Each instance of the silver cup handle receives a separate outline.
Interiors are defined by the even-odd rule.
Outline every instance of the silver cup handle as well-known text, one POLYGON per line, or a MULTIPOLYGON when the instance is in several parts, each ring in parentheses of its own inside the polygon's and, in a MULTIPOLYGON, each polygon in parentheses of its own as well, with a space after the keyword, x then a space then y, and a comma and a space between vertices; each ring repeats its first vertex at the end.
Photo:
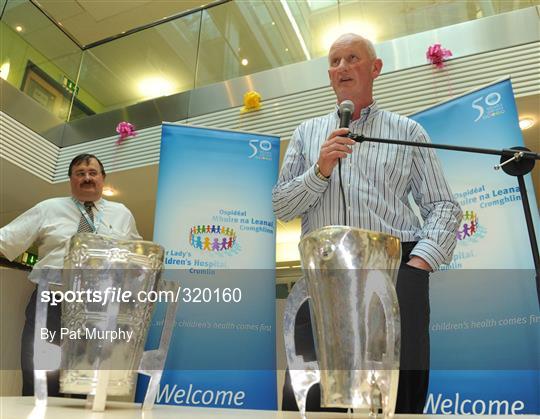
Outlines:
MULTIPOLYGON (((150 380, 147 389, 142 407, 143 411, 152 409, 156 399, 159 390, 159 386, 163 372, 171 339, 173 332, 177 309, 179 302, 174 300, 173 302, 168 302, 159 345, 157 349, 143 352, 138 372, 145 375, 150 376, 150 380)), ((177 296, 177 290, 180 285, 177 281, 169 281, 161 280, 161 288, 167 290, 172 290, 177 296)))
MULTIPOLYGON (((380 364, 374 361, 371 369, 369 380, 371 393, 369 397, 370 405, 370 416, 375 417, 380 406, 382 407, 384 419, 394 415, 397 398, 397 394, 399 374, 399 361, 392 362, 395 358, 394 354, 396 350, 397 345, 399 350, 400 341, 396 341, 396 336, 400 336, 400 321, 399 306, 394 313, 393 301, 397 301, 397 294, 392 280, 384 273, 378 270, 370 270, 367 276, 367 288, 380 299, 384 313, 386 332, 386 351, 383 355, 384 358, 380 364), (381 365, 393 365, 394 371, 387 371, 381 370, 381 365), (389 377, 389 381, 381 377, 381 374, 389 377)), ((368 317, 367 310, 364 316, 368 317)), ((368 299, 372 297, 368 294, 368 299)))
POLYGON ((315 384, 320 382, 320 371, 317 361, 305 362, 302 356, 296 353, 294 334, 296 316, 301 306, 309 297, 307 291, 305 279, 302 277, 293 287, 287 299, 284 315, 284 321, 283 326, 285 350, 291 379, 291 383, 296 401, 302 418, 306 419, 306 400, 309 389, 315 384))
POLYGON ((385 315, 386 330, 388 331, 386 344, 387 352, 385 355, 388 359, 387 363, 390 364, 392 359, 395 359, 394 354, 397 346, 398 355, 394 366, 395 370, 390 372, 390 381, 388 387, 383 394, 382 406, 384 419, 394 415, 397 398, 399 375, 399 364, 400 342, 396 337, 401 335, 400 314, 398 305, 397 312, 392 312, 392 301, 397 301, 397 293, 394 284, 390 278, 387 278, 387 293, 378 293, 384 309, 385 315))

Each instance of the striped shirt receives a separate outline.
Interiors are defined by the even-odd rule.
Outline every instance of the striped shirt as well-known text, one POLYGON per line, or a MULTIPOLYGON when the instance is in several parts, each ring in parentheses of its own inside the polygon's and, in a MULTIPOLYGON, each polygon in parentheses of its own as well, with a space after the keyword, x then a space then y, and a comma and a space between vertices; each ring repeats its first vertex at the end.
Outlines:
MULTIPOLYGON (((456 233, 462 214, 443 175, 439 161, 433 149, 367 142, 352 145, 352 154, 342 160, 342 177, 347 207, 344 215, 342 198, 340 193, 338 166, 335 167, 328 181, 317 177, 315 171, 321 147, 331 133, 340 126, 337 111, 327 115, 305 121, 295 131, 284 158, 278 182, 273 190, 273 205, 276 216, 285 222, 301 215, 302 219, 302 236, 321 227, 331 225, 346 225, 390 234, 404 241, 419 241, 410 255, 422 257, 435 271, 441 264, 450 262, 456 243, 456 233), (419 207, 423 225, 416 216, 409 202, 409 193, 419 207)), ((362 109, 360 118, 350 123, 351 132, 374 138, 386 138, 418 142, 430 142, 428 135, 418 123, 404 116, 379 109, 374 101, 369 107, 362 109)))

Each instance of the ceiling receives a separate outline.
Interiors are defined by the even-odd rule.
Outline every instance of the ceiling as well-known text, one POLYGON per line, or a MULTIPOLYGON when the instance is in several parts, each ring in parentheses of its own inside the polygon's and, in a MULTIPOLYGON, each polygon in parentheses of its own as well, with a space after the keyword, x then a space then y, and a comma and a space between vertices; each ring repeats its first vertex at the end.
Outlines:
POLYGON ((82 46, 88 45, 146 25, 197 9, 210 3, 212 1, 190 0, 173 1, 169 0, 139 0, 135 1, 125 0, 108 1, 82 0, 67 1, 63 0, 39 0, 34 2, 54 20, 82 46))
MULTIPOLYGON (((71 41, 30 1, 8 0, 2 20, 12 30, 18 26, 23 29, 17 34, 44 56, 34 63, 52 75, 56 72, 61 83, 63 74, 72 80, 78 80, 80 89, 86 93, 86 105, 97 113, 128 106, 157 95, 171 94, 293 63, 325 56, 329 40, 335 38, 335 28, 347 28, 367 35, 377 42, 388 40, 540 3, 536 0, 508 1, 390 0, 374 2, 324 0, 300 1, 286 0, 264 1, 230 1, 83 51, 71 41), (141 86, 148 80, 162 80, 158 93, 145 93, 141 86), (240 64, 244 58, 247 65, 240 64)), ((121 33, 204 5, 205 1, 181 0, 100 1, 96 0, 40 0, 37 4, 82 47, 121 33)), ((11 60, 13 67, 24 68, 30 51, 9 51, 9 45, 3 45, 2 58, 11 60)), ((20 80, 12 80, 15 86, 20 88, 20 80)))
MULTIPOLYGON (((257 23, 277 23, 290 26, 294 25, 288 15, 292 15, 298 28, 305 40, 308 50, 314 50, 312 43, 316 42, 318 27, 328 25, 332 19, 339 19, 343 25, 349 20, 363 21, 376 27, 380 39, 381 35, 381 27, 390 24, 391 28, 384 30, 393 32, 391 38, 447 25, 449 19, 454 23, 531 6, 538 2, 531 0, 525 0, 510 2, 506 0, 479 1, 423 0, 386 0, 382 2, 342 1, 337 0, 275 1, 171 0, 121 0, 111 1, 89 0, 34 0, 35 4, 53 20, 81 46, 86 46, 150 24, 156 23, 203 8, 214 15, 214 19, 228 19, 233 8, 244 9, 245 17, 257 23), (212 6, 230 2, 230 5, 212 8, 212 6)), ((26 2, 19 0, 8 0, 8 9, 26 2)))

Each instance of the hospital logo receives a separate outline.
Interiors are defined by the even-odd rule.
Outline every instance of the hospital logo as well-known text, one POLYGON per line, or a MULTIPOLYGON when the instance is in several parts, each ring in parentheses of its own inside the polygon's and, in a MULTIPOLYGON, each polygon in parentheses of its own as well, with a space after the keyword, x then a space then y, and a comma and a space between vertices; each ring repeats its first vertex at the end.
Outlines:
POLYGON ((199 250, 210 252, 223 252, 233 249, 237 243, 237 238, 235 230, 229 227, 218 225, 198 225, 191 227, 189 235, 189 240, 192 247, 199 250))
POLYGON ((272 161, 272 143, 268 140, 263 140, 251 139, 249 141, 250 153, 248 156, 249 159, 254 159, 272 161))
POLYGON ((477 241, 477 239, 485 237, 486 229, 479 223, 479 218, 477 212, 470 210, 466 210, 463 217, 462 224, 458 229, 456 233, 456 237, 458 241, 477 241))
POLYGON ((476 110, 477 114, 474 122, 491 118, 504 114, 505 110, 501 102, 501 95, 497 92, 493 92, 483 96, 482 96, 474 100, 471 105, 474 110, 476 110))

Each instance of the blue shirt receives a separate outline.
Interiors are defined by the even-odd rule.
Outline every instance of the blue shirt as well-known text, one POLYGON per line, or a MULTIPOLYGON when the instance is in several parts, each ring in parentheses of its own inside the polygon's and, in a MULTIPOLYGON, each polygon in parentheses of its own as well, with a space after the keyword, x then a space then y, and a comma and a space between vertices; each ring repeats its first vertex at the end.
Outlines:
MULTIPOLYGON (((419 241, 410 255, 422 257, 435 271, 442 263, 450 263, 456 243, 456 232, 463 213, 455 200, 441 169, 440 163, 433 149, 367 142, 352 145, 352 154, 342 160, 342 178, 346 201, 345 222, 342 198, 340 194, 338 166, 335 167, 328 181, 318 178, 315 173, 315 165, 318 161, 321 147, 331 132, 339 128, 339 118, 337 112, 305 121, 295 130, 285 156, 278 181, 273 191, 273 205, 276 216, 285 221, 302 216, 302 236, 321 227, 331 225, 346 225, 393 235, 404 241, 419 241), (423 223, 418 219, 409 202, 409 193, 419 207, 423 223)), ((374 138, 385 138, 417 142, 430 142, 428 135, 418 123, 406 117, 379 109, 374 101, 369 107, 362 109, 360 118, 350 123, 351 132, 374 138)))

